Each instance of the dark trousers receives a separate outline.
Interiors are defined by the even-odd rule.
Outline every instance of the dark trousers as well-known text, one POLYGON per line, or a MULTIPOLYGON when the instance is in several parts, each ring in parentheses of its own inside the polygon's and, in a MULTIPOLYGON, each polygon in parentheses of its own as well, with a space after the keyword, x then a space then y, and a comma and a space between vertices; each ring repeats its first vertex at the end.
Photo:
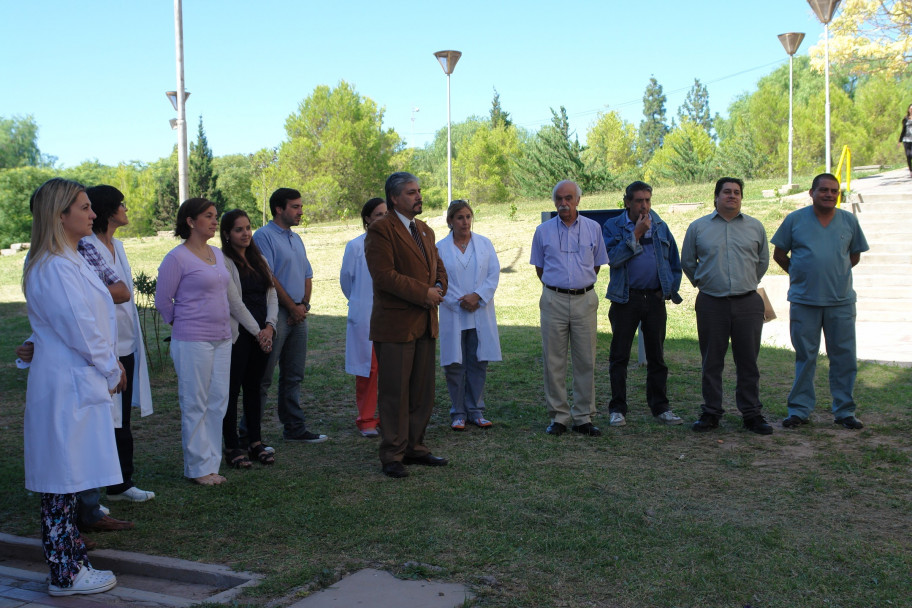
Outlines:
POLYGON ((760 415, 762 405, 759 399, 759 371, 757 363, 761 341, 764 311, 764 305, 761 296, 754 291, 741 296, 716 298, 699 292, 695 304, 700 349, 702 360, 702 392, 704 401, 702 408, 704 413, 721 417, 724 412, 722 404, 722 373, 730 339, 733 357, 736 368, 736 404, 744 419, 760 415))
POLYGON ((609 354, 609 371, 612 394, 608 411, 627 415, 626 382, 632 344, 637 327, 642 323, 641 338, 644 342, 647 362, 647 384, 646 389, 647 403, 654 417, 669 410, 667 386, 668 369, 664 361, 664 345, 667 317, 664 298, 661 291, 629 289, 629 301, 623 304, 612 302, 609 309, 609 318, 612 329, 612 338, 609 354))
POLYGON ((118 494, 126 491, 135 485, 132 476, 134 469, 134 443, 131 428, 132 397, 134 388, 133 377, 135 365, 135 354, 120 357, 120 361, 124 367, 126 376, 128 380, 126 389, 122 392, 122 427, 114 429, 115 439, 123 481, 123 483, 107 487, 107 494, 118 494))
POLYGON ((240 391, 243 390, 243 412, 246 423, 246 440, 250 444, 262 441, 261 429, 262 405, 261 386, 269 355, 262 351, 255 337, 241 327, 238 339, 232 347, 228 401, 227 409, 223 422, 223 437, 226 450, 238 449, 240 445, 238 434, 238 400, 240 391))
POLYGON ((404 343, 374 342, 378 363, 378 406, 382 438, 379 449, 380 463, 385 464, 402 460, 404 456, 421 456, 431 452, 424 444, 425 431, 433 409, 434 397, 436 340, 427 335, 416 340, 404 343))

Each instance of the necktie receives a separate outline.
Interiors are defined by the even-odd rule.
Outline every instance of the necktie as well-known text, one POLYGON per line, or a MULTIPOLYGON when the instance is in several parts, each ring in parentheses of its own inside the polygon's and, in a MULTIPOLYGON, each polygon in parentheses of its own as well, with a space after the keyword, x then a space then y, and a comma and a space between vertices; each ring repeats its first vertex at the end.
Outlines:
POLYGON ((420 250, 424 256, 427 263, 428 260, 427 255, 424 246, 417 229, 415 222, 411 221, 409 225, 410 231, 420 250))

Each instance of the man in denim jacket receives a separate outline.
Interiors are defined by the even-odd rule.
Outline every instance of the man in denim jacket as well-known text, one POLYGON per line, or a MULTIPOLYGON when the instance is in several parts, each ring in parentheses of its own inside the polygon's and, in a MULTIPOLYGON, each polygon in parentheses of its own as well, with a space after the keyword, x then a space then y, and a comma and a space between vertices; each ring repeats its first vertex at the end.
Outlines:
POLYGON ((609 312, 612 334, 609 357, 609 370, 612 396, 609 405, 609 425, 624 426, 628 407, 626 397, 626 379, 633 338, 639 324, 644 342, 647 362, 647 403, 655 419, 663 424, 676 425, 684 422, 670 410, 666 390, 668 369, 664 361, 664 345, 667 318, 665 301, 682 302, 678 292, 683 276, 677 245, 668 227, 651 208, 652 186, 636 180, 627 187, 624 197, 625 213, 606 221, 603 226, 603 234, 609 258, 610 280, 606 296, 611 302, 609 312))

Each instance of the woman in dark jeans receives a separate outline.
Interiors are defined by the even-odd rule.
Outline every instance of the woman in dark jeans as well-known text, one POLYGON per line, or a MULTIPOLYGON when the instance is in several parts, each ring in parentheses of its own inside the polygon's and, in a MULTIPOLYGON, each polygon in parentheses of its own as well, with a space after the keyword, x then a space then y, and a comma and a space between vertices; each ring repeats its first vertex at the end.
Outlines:
POLYGON ((229 294, 233 343, 231 361, 228 407, 223 423, 226 463, 235 468, 250 468, 252 459, 267 465, 275 463, 274 450, 262 442, 260 421, 262 410, 260 384, 272 346, 278 310, 278 302, 271 270, 252 238, 252 231, 249 217, 242 209, 225 212, 220 220, 220 236, 226 265, 231 275, 229 294), (243 388, 243 410, 247 425, 248 454, 240 446, 237 427, 237 405, 239 392, 243 388))

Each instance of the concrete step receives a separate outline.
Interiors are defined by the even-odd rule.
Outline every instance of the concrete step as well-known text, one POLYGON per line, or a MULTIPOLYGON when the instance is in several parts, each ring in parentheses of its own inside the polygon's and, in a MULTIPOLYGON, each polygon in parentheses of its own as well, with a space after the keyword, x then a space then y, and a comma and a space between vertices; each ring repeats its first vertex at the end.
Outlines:
POLYGON ((879 309, 866 302, 858 302, 856 306, 856 322, 880 322, 903 323, 912 323, 912 312, 907 305, 905 310, 896 311, 879 309))
POLYGON ((899 253, 882 252, 872 247, 871 250, 862 254, 860 264, 865 264, 867 265, 876 264, 905 266, 905 272, 912 271, 912 252, 908 251, 899 253))
POLYGON ((898 202, 899 203, 912 203, 912 190, 908 192, 868 193, 860 193, 861 200, 860 205, 865 206, 873 204, 888 203, 898 202))
POLYGON ((898 300, 903 302, 908 306, 912 301, 912 287, 907 285, 891 286, 859 286, 856 281, 852 283, 859 299, 863 299, 876 298, 896 301, 898 300))
POLYGON ((912 233, 904 234, 889 235, 885 237, 881 234, 876 241, 868 240, 870 251, 862 253, 862 258, 873 253, 905 253, 912 250, 912 233))
POLYGON ((888 275, 883 275, 878 273, 872 268, 862 268, 860 264, 853 271, 853 284, 856 289, 888 288, 909 289, 910 296, 912 296, 912 273, 888 275))
POLYGON ((890 276, 903 275, 907 275, 911 272, 909 266, 905 264, 880 264, 870 260, 870 256, 866 253, 862 255, 860 263, 853 269, 853 275, 858 276, 861 274, 886 275, 890 276))

